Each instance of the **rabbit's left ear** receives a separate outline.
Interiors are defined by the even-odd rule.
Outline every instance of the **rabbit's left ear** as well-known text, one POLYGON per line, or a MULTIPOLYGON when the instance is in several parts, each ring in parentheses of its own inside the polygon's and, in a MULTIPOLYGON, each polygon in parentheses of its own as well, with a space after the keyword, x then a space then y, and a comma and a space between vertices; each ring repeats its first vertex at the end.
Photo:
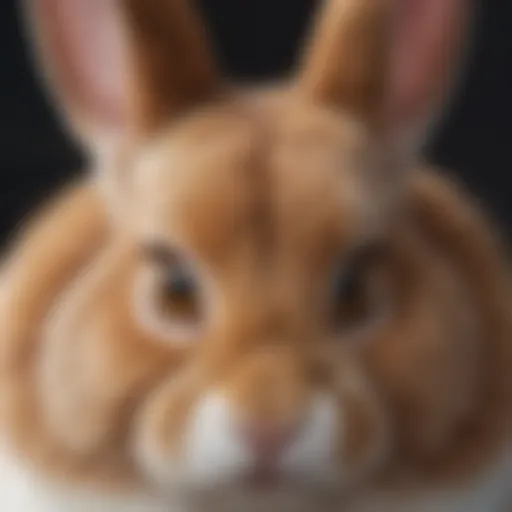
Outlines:
POLYGON ((387 127, 402 134, 425 128, 445 99, 455 74, 460 68, 463 47, 466 40, 470 8, 470 0, 326 0, 325 9, 321 12, 299 79, 299 88, 314 100, 350 111, 356 115, 379 123, 384 122, 387 127))
POLYGON ((209 99, 217 91, 220 81, 203 25, 188 0, 25 0, 42 67, 54 95, 72 129, 93 152, 109 136, 133 131, 146 134, 198 102, 209 99))

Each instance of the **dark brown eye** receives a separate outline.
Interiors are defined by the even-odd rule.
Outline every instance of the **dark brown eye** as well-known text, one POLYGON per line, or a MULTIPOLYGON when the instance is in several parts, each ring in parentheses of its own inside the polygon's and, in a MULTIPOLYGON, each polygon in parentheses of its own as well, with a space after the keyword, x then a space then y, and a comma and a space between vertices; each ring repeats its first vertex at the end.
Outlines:
POLYGON ((161 295, 162 305, 167 313, 182 320, 194 320, 198 313, 198 287, 194 273, 183 263, 177 263, 165 271, 162 282, 161 295))
POLYGON ((333 320, 336 328, 341 329, 348 328, 364 320, 365 315, 367 311, 367 293, 365 279, 362 272, 358 267, 341 272, 334 277, 332 298, 333 306, 333 320))
POLYGON ((371 300, 372 282, 375 272, 378 252, 373 246, 363 248, 354 252, 353 257, 343 263, 336 269, 332 278, 331 287, 332 321, 335 328, 341 330, 357 327, 365 322, 371 314, 371 300))
POLYGON ((195 295, 196 285, 194 276, 187 269, 182 266, 177 266, 177 268, 172 269, 167 277, 165 284, 165 293, 170 297, 175 297, 181 299, 189 299, 195 295))
POLYGON ((196 274, 185 257, 163 244, 149 244, 144 250, 150 262, 155 268, 157 274, 158 300, 158 306, 161 312, 170 320, 189 323, 198 321, 199 315, 199 288, 196 274))
POLYGON ((335 277, 333 285, 334 285, 334 300, 339 304, 350 305, 359 302, 363 293, 363 278, 361 270, 357 268, 353 268, 339 274, 335 277))

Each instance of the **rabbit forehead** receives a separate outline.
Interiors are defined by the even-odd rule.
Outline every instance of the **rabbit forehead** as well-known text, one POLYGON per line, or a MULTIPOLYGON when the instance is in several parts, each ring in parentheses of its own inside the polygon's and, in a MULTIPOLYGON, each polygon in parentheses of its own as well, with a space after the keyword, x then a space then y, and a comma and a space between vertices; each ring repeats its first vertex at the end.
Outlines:
POLYGON ((164 134, 157 142, 145 150, 135 166, 135 207, 138 231, 145 237, 154 236, 168 240, 177 239, 195 248, 202 246, 207 251, 213 246, 233 249, 232 242, 240 233, 245 238, 264 224, 278 241, 290 236, 297 238, 300 230, 310 245, 316 242, 318 237, 355 235, 375 202, 368 196, 375 193, 368 182, 368 161, 363 157, 372 149, 372 140, 362 127, 342 116, 335 116, 315 106, 295 105, 264 100, 258 104, 250 104, 239 109, 218 109, 200 113, 164 134))

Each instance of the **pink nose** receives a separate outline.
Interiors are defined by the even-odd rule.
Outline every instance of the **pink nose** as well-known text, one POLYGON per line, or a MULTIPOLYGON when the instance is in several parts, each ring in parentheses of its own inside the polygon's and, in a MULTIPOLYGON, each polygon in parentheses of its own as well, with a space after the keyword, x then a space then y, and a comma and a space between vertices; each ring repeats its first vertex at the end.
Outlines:
POLYGON ((290 442, 293 436, 293 429, 286 426, 263 422, 256 422, 245 425, 241 430, 241 433, 244 440, 251 450, 259 462, 266 463, 271 462, 279 456, 290 442))

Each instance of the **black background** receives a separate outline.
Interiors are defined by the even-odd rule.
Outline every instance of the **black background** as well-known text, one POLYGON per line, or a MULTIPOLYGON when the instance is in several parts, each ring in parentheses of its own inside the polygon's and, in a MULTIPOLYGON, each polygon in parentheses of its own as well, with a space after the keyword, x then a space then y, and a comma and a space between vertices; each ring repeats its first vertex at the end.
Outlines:
MULTIPOLYGON (((508 234, 512 234, 512 205, 509 200, 512 163, 511 137, 512 133, 512 20, 510 0, 482 0, 474 48, 465 84, 453 105, 446 121, 433 141, 427 155, 432 162, 443 166, 460 177, 483 202, 508 234)), ((81 169, 82 158, 76 147, 60 130, 50 106, 42 95, 29 60, 16 8, 17 0, 0 0, 0 157, 0 241, 4 238, 27 211, 81 169)), ((314 7, 319 3, 312 0, 203 0, 201 4, 208 20, 225 70, 235 77, 243 79, 263 79, 284 73, 292 65, 314 7)))

